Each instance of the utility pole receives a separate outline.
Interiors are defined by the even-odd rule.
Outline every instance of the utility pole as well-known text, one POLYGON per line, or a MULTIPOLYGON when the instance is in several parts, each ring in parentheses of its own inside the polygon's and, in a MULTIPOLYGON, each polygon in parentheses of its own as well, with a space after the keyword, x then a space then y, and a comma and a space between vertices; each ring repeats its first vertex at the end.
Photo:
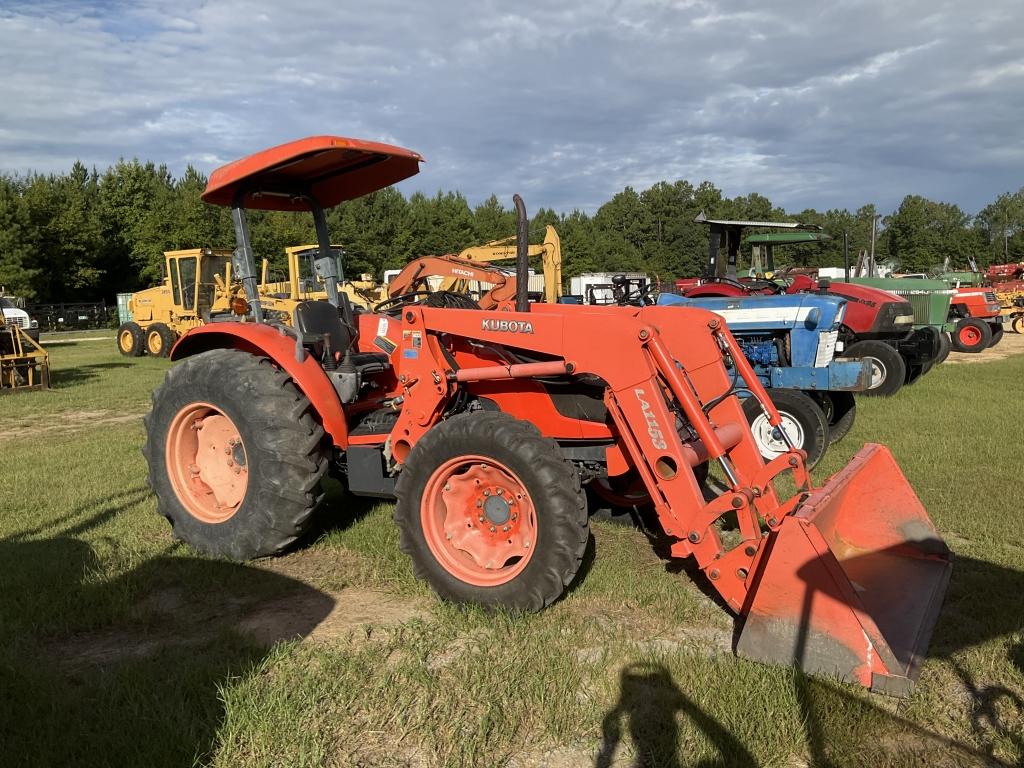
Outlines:
POLYGON ((875 249, 877 229, 877 222, 881 215, 879 214, 874 214, 872 218, 871 240, 870 245, 870 252, 868 264, 868 277, 874 277, 875 271, 875 249))

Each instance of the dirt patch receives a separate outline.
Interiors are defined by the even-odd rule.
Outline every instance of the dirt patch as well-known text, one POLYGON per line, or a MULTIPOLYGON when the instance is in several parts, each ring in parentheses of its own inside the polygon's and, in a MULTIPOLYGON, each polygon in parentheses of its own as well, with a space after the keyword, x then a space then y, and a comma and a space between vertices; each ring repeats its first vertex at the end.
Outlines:
POLYGON ((1005 332, 999 344, 980 353, 969 353, 951 352, 945 362, 947 364, 969 364, 993 362, 1006 359, 1012 356, 1024 353, 1024 335, 1011 332, 1005 332))
POLYGON ((481 648, 486 648, 493 639, 491 633, 483 629, 479 629, 465 634, 461 634, 448 643, 443 650, 430 654, 426 661, 427 668, 433 672, 451 665, 467 654, 481 648))
MULTIPOLYGON (((641 653, 668 655, 683 651, 688 651, 712 658, 721 655, 730 655, 732 651, 732 631, 723 627, 697 626, 687 627, 681 626, 659 636, 628 643, 629 647, 641 653)), ((577 649, 575 655, 579 661, 589 664, 598 664, 604 662, 609 652, 608 646, 590 646, 577 649)))
POLYGON ((0 432, 0 441, 28 437, 52 436, 71 433, 100 426, 141 421, 143 412, 128 413, 105 410, 93 411, 70 411, 53 414, 47 423, 37 417, 24 419, 4 427, 0 432))
POLYGON ((265 602, 212 595, 203 600, 201 609, 182 589, 174 587, 154 592, 135 605, 128 626, 55 639, 43 645, 44 654, 64 665, 79 666, 104 666, 153 656, 165 649, 204 646, 229 631, 238 632, 257 645, 269 647, 280 641, 329 642, 351 637, 360 628, 359 639, 366 640, 374 628, 385 628, 429 616, 429 611, 418 602, 403 599, 378 591, 352 587, 331 593, 304 589, 265 602))
POLYGON ((115 337, 111 336, 104 336, 100 337, 68 338, 65 339, 42 338, 41 343, 48 347, 50 346, 64 344, 74 344, 80 342, 109 341, 113 341, 115 337))
MULTIPOLYGON (((594 766, 599 751, 593 748, 561 746, 552 748, 532 750, 528 752, 513 756, 506 765, 506 768, 582 768, 586 766, 594 766)), ((610 757, 610 762, 602 763, 610 768, 629 768, 636 764, 630 755, 625 754, 623 749, 623 754, 617 754, 610 757)))
POLYGON ((309 585, 315 588, 328 591, 338 591, 351 586, 352 578, 359 574, 362 568, 361 556, 349 550, 322 546, 317 546, 291 552, 282 557, 266 559, 253 563, 253 567, 293 579, 309 585))
POLYGON ((322 606, 317 595, 304 595, 298 598, 287 597, 263 605, 240 621, 239 629, 260 644, 271 645, 279 640, 302 638, 308 641, 327 641, 347 637, 353 630, 363 627, 369 629, 391 626, 429 617, 429 613, 422 605, 374 590, 350 588, 329 595, 335 604, 330 612, 303 638, 303 629, 316 620, 322 606))

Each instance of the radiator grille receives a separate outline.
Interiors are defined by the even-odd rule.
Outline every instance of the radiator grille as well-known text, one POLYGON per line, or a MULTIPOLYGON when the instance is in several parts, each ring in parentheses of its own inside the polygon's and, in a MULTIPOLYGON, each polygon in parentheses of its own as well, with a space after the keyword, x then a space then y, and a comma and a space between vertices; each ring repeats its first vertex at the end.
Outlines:
POLYGON ((906 300, 910 303, 914 313, 914 324, 929 324, 929 308, 931 294, 916 291, 900 290, 889 291, 889 292, 898 295, 906 300))
POLYGON ((28 328, 28 320, 26 317, 18 316, 5 316, 5 321, 9 324, 21 327, 22 328, 28 328))

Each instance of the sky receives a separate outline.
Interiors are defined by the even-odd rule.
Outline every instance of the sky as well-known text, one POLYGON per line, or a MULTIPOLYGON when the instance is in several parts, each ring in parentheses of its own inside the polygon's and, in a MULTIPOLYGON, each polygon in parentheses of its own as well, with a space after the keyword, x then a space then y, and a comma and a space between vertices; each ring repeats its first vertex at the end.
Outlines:
POLYGON ((1001 193, 1024 187, 1024 11, 1019 0, 878 2, 578 0, 499 2, 299 0, 150 0, 98 3, 0 0, 0 172, 66 172, 76 160, 102 169, 120 157, 152 160, 179 175, 189 163, 206 173, 238 157, 306 135, 333 134, 388 142, 414 149, 427 158, 419 175, 399 185, 405 193, 460 190, 474 206, 494 192, 509 207, 512 193, 522 193, 529 208, 593 211, 627 185, 641 191, 659 180, 710 180, 730 196, 759 192, 790 211, 875 205, 888 213, 909 193, 957 204, 973 214, 1001 193))

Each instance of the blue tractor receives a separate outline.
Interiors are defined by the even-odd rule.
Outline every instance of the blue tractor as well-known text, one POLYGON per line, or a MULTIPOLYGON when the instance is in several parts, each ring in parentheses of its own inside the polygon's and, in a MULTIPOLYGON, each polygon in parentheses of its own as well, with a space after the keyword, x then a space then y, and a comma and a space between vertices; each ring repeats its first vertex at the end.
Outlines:
MULTIPOLYGON (((830 443, 837 441, 848 433, 854 422, 856 409, 853 393, 866 390, 872 381, 870 360, 836 357, 843 347, 838 338, 846 309, 846 301, 833 295, 803 294, 762 296, 685 298, 674 294, 662 293, 657 304, 699 307, 711 310, 724 319, 780 413, 787 436, 807 452, 809 467, 817 463, 830 443)), ((768 423, 755 398, 744 400, 744 408, 754 436, 764 457, 771 460, 788 449, 782 435, 768 423)))

